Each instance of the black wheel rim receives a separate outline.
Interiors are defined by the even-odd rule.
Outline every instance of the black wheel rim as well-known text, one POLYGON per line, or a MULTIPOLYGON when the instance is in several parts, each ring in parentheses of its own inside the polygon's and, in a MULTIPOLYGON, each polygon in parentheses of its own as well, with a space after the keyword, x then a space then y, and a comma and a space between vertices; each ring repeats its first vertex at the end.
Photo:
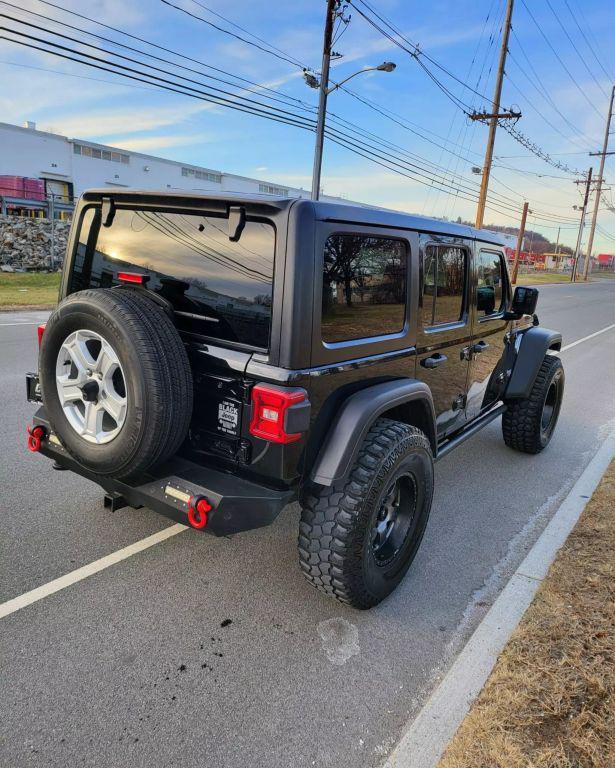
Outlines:
POLYGON ((371 532, 371 546, 373 557, 379 566, 389 565, 397 556, 410 536, 415 526, 417 518, 417 489, 414 477, 409 473, 404 473, 393 480, 383 495, 371 532))
POLYGON ((544 435, 548 434, 552 429, 557 418, 559 408, 560 396, 560 378, 558 377, 551 381, 546 394, 543 406, 541 420, 541 430, 544 435))

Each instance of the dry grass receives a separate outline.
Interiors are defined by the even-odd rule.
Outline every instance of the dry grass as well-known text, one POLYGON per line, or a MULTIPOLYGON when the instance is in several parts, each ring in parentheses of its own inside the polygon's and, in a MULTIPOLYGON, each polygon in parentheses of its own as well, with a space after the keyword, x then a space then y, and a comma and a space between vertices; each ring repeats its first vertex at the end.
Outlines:
POLYGON ((356 302, 349 308, 345 304, 333 305, 322 318, 322 337, 328 341, 340 341, 377 335, 381 333, 393 333, 402 329, 404 321, 404 307, 400 304, 381 305, 363 304, 356 302))
POLYGON ((570 283, 570 273, 566 273, 532 272, 533 273, 519 274, 518 273, 516 285, 526 286, 543 284, 562 283, 570 283))
POLYGON ((613 462, 566 544, 562 549, 528 611, 504 651, 480 696, 445 753, 438 768, 613 768, 615 764, 615 466, 613 462))
POLYGON ((52 307, 57 303, 61 274, 57 273, 0 273, 0 309, 8 309, 30 307, 52 307))

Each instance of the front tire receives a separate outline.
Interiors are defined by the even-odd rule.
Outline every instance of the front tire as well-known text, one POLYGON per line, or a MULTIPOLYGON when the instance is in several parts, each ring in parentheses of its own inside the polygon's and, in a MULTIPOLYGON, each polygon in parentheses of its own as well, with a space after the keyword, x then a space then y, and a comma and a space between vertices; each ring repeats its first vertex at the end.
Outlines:
POLYGON ((504 440, 507 446, 521 452, 536 454, 542 451, 550 442, 558 419, 563 397, 565 378, 564 369, 560 359, 552 355, 546 355, 540 368, 530 394, 528 398, 509 401, 502 419, 502 428, 504 440))
POLYGON ((433 459, 430 443, 425 434, 415 427, 384 418, 376 421, 370 430, 347 478, 334 485, 309 494, 304 498, 299 537, 300 565, 308 581, 318 590, 356 608, 367 609, 378 604, 393 591, 403 578, 415 557, 424 533, 430 510, 433 492, 433 459))

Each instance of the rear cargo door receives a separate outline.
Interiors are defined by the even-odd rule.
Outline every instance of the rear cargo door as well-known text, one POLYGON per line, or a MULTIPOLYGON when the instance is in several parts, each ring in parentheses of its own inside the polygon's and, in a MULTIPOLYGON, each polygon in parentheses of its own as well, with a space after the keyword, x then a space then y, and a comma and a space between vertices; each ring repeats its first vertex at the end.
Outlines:
POLYGON ((195 405, 190 437, 194 447, 234 459, 241 450, 241 427, 247 392, 244 383, 245 368, 254 352, 267 353, 270 344, 275 234, 273 223, 266 219, 247 216, 244 227, 238 240, 230 240, 228 217, 166 209, 123 207, 117 206, 109 226, 102 226, 100 212, 93 207, 86 212, 72 269, 69 291, 119 285, 126 273, 141 275, 146 289, 170 303, 174 311, 174 320, 187 345, 195 381, 195 405))

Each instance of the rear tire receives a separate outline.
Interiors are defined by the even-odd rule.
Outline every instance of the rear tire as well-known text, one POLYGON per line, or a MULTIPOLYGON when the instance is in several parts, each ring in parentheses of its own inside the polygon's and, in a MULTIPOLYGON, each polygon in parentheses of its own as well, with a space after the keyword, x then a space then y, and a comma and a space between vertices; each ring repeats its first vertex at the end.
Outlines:
POLYGON ((507 408, 503 415, 502 426, 503 435, 506 445, 515 450, 531 454, 538 454, 548 445, 555 429, 562 403, 565 379, 564 369, 560 359, 552 355, 546 355, 539 370, 529 397, 521 400, 512 400, 507 403, 507 408))
POLYGON ((379 419, 372 426, 347 478, 330 487, 325 487, 304 496, 299 538, 300 565, 308 581, 318 590, 356 608, 367 609, 376 605, 391 593, 402 580, 415 556, 423 536, 430 510, 433 492, 433 461, 430 443, 425 434, 415 427, 387 419, 379 419))
MULTIPOLYGON (((132 289, 113 288, 82 291, 72 294, 62 301, 48 321, 42 341, 39 358, 39 370, 43 402, 52 428, 66 449, 79 463, 96 474, 123 477, 140 473, 166 460, 176 452, 186 436, 192 413, 193 389, 191 369, 183 342, 167 313, 145 294, 132 289), (86 429, 87 411, 93 404, 99 411, 107 409, 112 388, 103 376, 102 349, 105 345, 121 373, 120 392, 123 396, 124 408, 116 427, 105 433, 95 420, 96 428, 90 432, 86 429), (60 381, 75 382, 67 398, 60 381), (74 359, 66 350, 75 346, 74 359), (80 412, 84 421, 80 427, 80 412)), ((107 418, 103 412, 100 424, 107 418)))

